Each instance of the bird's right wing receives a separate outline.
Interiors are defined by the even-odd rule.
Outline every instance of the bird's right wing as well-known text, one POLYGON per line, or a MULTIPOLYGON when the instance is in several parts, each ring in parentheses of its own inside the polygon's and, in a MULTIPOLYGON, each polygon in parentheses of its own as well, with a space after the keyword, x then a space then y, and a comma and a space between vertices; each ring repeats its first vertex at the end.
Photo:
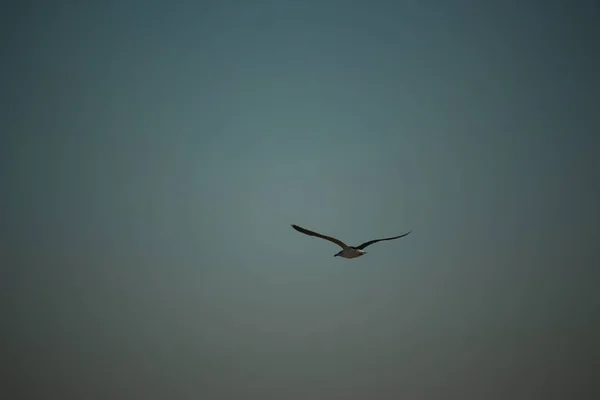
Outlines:
POLYGON ((313 236, 321 238, 327 240, 336 244, 344 249, 348 247, 345 243, 335 238, 320 234, 306 229, 296 225, 292 224, 291 226, 297 231, 310 236, 313 236))
POLYGON ((362 250, 370 245, 381 241, 385 241, 397 239, 406 236, 412 232, 413 231, 410 231, 406 233, 398 236, 380 239, 377 239, 366 242, 358 246, 356 246, 356 248, 362 250))

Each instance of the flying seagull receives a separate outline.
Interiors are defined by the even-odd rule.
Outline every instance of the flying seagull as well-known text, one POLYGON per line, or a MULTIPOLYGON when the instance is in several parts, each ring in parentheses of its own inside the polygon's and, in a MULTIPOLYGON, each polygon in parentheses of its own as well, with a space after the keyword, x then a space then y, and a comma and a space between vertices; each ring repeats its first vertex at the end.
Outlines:
POLYGON ((332 242, 343 248, 342 250, 335 254, 334 257, 337 256, 350 259, 359 257, 367 253, 363 250, 370 245, 380 241, 386 241, 400 238, 406 236, 413 231, 410 231, 406 233, 399 236, 392 237, 380 239, 371 240, 364 243, 358 246, 348 246, 343 242, 335 238, 317 233, 301 227, 294 224, 290 225, 297 231, 307 235, 321 238, 332 242))

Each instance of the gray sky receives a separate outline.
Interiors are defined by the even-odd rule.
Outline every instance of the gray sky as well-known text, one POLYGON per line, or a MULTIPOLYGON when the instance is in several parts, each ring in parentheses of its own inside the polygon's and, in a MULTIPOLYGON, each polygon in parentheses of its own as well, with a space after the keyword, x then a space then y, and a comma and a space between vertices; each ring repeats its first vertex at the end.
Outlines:
POLYGON ((548 399, 581 398, 592 393, 592 368, 598 368, 599 258, 600 222, 599 57, 596 49, 598 9, 592 2, 540 1, 265 1, 179 2, 164 1, 24 2, 2 12, 3 47, 0 164, 3 193, 0 202, 4 364, 10 398, 279 399, 548 399), (353 260, 334 258, 337 246, 293 231, 291 222, 354 243, 414 231, 402 240, 374 244, 365 257, 353 260))

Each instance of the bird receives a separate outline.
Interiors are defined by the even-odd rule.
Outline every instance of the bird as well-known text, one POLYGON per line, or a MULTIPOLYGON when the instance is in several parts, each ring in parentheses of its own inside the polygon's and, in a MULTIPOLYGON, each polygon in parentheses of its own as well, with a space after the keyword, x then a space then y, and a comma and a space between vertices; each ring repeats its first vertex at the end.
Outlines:
POLYGON ((401 238, 410 234, 413 230, 398 236, 371 240, 363 243, 358 246, 349 246, 338 239, 328 236, 306 229, 294 224, 290 225, 297 231, 304 234, 321 238, 327 240, 336 244, 343 249, 334 255, 334 257, 339 256, 343 258, 350 259, 360 257, 368 253, 363 250, 372 244, 382 241, 386 241, 401 238))

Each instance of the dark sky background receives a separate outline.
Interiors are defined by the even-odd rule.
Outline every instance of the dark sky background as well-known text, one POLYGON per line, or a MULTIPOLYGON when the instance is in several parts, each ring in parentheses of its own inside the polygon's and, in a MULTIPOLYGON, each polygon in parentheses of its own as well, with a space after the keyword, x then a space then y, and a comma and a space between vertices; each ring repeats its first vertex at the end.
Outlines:
POLYGON ((591 1, 257 1, 120 1, 25 1, 2 5, 2 66, 0 164, 0 246, 3 398, 110 399, 546 399, 591 398, 600 365, 598 317, 600 313, 600 104, 599 7, 591 1), (292 222, 352 243, 414 231, 401 240, 372 245, 367 256, 352 261, 333 257, 337 246, 293 231, 292 222))

